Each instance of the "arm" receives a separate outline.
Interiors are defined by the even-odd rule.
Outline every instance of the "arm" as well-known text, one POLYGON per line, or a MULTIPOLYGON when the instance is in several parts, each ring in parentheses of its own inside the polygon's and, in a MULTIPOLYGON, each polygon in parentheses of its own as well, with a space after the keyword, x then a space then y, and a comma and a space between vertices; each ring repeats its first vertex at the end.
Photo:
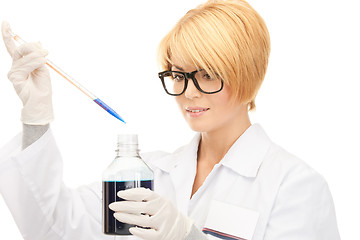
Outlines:
POLYGON ((264 240, 295 240, 299 239, 316 240, 341 240, 338 232, 334 207, 332 197, 327 184, 321 176, 313 170, 308 168, 298 168, 286 177, 280 187, 276 201, 273 208, 265 235, 264 240))
MULTIPOLYGON (((71 189, 65 186, 62 180, 62 159, 49 129, 43 136, 30 146, 21 152, 14 154, 11 153, 6 156, 0 156, 2 160, 0 170, 0 192, 3 197, 13 216, 18 227, 25 239, 45 239, 49 240, 66 239, 108 239, 102 234, 101 227, 101 188, 100 184, 82 187, 78 189, 71 189)), ((5 148, 11 148, 18 149, 21 142, 21 137, 18 137, 15 141, 5 148)))
POLYGON ((109 239, 101 232, 101 185, 97 184, 76 189, 70 189, 62 182, 62 160, 48 125, 53 119, 50 76, 45 66, 47 51, 43 50, 38 43, 29 43, 16 47, 9 33, 9 25, 3 22, 2 33, 6 47, 13 60, 12 66, 8 76, 23 104, 21 119, 23 123, 23 135, 16 138, 0 151, 0 192, 11 212, 24 238, 32 240, 39 239, 55 240, 62 239, 109 239))

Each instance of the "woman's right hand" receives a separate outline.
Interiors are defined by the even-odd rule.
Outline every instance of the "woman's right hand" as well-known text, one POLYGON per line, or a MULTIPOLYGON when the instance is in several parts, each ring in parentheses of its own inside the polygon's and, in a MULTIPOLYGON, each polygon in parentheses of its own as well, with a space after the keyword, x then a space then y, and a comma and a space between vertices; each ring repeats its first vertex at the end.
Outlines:
POLYGON ((21 120, 24 124, 33 125, 45 125, 51 122, 53 119, 52 94, 49 70, 45 66, 48 51, 43 49, 42 48, 40 43, 26 43, 17 47, 10 33, 11 29, 7 22, 2 22, 2 35, 6 48, 13 60, 11 69, 8 74, 8 78, 12 83, 17 93, 23 104, 21 120))

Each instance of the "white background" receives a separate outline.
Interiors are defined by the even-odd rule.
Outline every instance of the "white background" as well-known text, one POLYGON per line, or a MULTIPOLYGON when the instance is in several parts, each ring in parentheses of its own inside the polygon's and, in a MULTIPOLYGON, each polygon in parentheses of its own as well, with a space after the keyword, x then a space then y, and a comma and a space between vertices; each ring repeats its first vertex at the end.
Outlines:
MULTIPOLYGON (((68 186, 73 187, 100 180, 102 170, 113 160, 117 134, 131 129, 139 134, 141 151, 162 150, 171 151, 188 142, 193 135, 182 118, 173 99, 165 94, 157 76, 156 49, 160 40, 186 11, 203 2, 198 0, 126 1, 113 0, 97 1, 37 1, 13 0, 0 2, 0 20, 7 20, 15 32, 28 41, 40 41, 50 53, 48 57, 114 109, 128 122, 126 126, 105 112, 62 78, 51 71, 55 119, 51 125, 64 160, 64 181, 68 186)), ((278 0, 249 0, 250 4, 260 13, 267 23, 272 43, 272 51, 267 75, 257 98, 257 111, 251 114, 252 122, 258 122, 263 126, 273 141, 304 160, 326 178, 332 192, 336 208, 341 239, 354 239, 358 237, 360 206, 359 143, 360 129, 359 125, 360 81, 359 73, 360 63, 360 15, 357 0, 304 0, 300 1, 278 0)), ((0 146, 4 145, 21 130, 20 116, 21 104, 6 76, 12 62, 4 46, 0 42, 0 146)), ((22 239, 4 202, 0 197, 0 239, 22 239)))

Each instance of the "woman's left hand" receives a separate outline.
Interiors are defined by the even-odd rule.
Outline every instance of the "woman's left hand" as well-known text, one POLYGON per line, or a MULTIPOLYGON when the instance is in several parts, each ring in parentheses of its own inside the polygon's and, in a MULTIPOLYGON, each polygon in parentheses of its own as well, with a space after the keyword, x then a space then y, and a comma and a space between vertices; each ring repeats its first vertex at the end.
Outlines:
POLYGON ((170 201, 162 197, 156 193, 148 189, 142 188, 133 188, 126 190, 120 191, 116 194, 127 201, 112 202, 108 207, 115 212, 114 216, 118 221, 139 226, 128 229, 132 234, 146 240, 171 240, 184 239, 187 234, 190 230, 192 225, 192 221, 177 210, 170 201))

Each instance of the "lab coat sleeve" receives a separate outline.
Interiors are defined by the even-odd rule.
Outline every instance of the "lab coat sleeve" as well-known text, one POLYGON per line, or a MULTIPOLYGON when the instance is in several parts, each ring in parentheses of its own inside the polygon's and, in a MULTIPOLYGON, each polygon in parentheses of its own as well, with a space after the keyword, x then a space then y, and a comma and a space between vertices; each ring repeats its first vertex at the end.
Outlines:
POLYGON ((338 232, 334 207, 333 200, 327 184, 323 178, 316 172, 310 168, 301 165, 292 170, 283 180, 278 191, 277 197, 271 213, 269 221, 265 234, 264 240, 315 240, 341 240, 338 232))
POLYGON ((71 189, 65 186, 62 180, 62 160, 54 139, 50 129, 40 139, 22 151, 21 150, 21 135, 18 136, 0 151, 0 192, 11 212, 20 231, 25 239, 33 240, 82 239, 110 239, 102 234, 101 223, 101 188, 100 183, 86 186, 76 189, 71 189))

